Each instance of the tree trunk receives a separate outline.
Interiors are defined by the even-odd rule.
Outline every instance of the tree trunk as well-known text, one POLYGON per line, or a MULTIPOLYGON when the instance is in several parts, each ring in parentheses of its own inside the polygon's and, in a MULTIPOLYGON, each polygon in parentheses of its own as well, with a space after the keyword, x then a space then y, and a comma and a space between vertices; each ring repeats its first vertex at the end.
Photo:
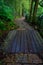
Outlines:
POLYGON ((32 22, 35 23, 36 21, 36 17, 38 6, 39 0, 36 0, 35 3, 34 9, 33 12, 33 18, 32 22))
POLYGON ((32 20, 32 10, 33 4, 33 0, 31 0, 30 12, 29 19, 30 23, 32 20))
POLYGON ((24 16, 24 5, 22 3, 22 16, 24 16))

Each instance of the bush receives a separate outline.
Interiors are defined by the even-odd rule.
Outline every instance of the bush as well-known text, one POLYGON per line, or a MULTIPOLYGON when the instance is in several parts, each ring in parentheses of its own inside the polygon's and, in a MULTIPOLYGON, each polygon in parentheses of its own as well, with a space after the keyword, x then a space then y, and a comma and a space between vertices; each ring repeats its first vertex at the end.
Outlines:
POLYGON ((1 21, 0 22, 0 30, 6 30, 5 23, 1 21))
POLYGON ((6 21, 12 21, 14 17, 13 15, 13 11, 10 7, 3 4, 1 4, 0 7, 0 19, 2 19, 6 21))
POLYGON ((12 23, 14 16, 13 9, 12 9, 8 6, 3 3, 0 2, 0 30, 9 30, 14 29, 18 27, 13 21, 12 23))

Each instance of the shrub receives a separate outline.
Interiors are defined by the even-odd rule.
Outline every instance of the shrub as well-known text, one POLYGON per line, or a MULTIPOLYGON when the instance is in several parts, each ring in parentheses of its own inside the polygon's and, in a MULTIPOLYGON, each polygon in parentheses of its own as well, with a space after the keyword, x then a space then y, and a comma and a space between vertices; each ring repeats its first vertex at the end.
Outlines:
POLYGON ((0 30, 6 30, 6 29, 5 25, 3 21, 0 21, 0 30))
POLYGON ((0 19, 2 19, 8 22, 8 21, 12 21, 14 17, 13 15, 13 11, 9 6, 2 4, 0 7, 0 19))

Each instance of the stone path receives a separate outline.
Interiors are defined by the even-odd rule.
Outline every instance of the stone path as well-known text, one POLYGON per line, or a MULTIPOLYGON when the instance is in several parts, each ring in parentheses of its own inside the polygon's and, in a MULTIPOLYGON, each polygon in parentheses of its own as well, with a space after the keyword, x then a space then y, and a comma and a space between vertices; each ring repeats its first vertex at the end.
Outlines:
MULTIPOLYGON (((24 20, 25 18, 23 17, 23 18, 18 19, 15 21, 17 25, 19 25, 19 29, 15 30, 9 32, 8 37, 6 39, 4 44, 5 46, 4 46, 5 47, 4 49, 6 53, 7 57, 4 59, 5 60, 5 62, 12 63, 12 62, 9 61, 9 62, 8 62, 8 58, 9 60, 13 58, 13 64, 15 60, 16 63, 20 63, 19 65, 21 65, 21 62, 23 65, 27 65, 25 63, 36 63, 37 65, 38 63, 42 63, 42 59, 38 57, 37 53, 43 53, 43 41, 41 37, 37 31, 34 30, 34 29, 29 25, 26 22, 24 22, 24 20), (13 57, 11 57, 7 55, 8 53, 13 57), (15 54, 13 55, 13 54, 15 54), (12 55, 11 54, 12 54, 12 55), (9 57, 10 57, 10 58, 9 57), (16 57, 16 58, 15 57, 16 57), (15 58, 15 59, 14 58, 15 58), (6 60, 5 60, 6 59, 6 60)), ((18 65, 16 64, 16 65, 18 65)), ((28 64, 27 64, 28 65, 28 64)))

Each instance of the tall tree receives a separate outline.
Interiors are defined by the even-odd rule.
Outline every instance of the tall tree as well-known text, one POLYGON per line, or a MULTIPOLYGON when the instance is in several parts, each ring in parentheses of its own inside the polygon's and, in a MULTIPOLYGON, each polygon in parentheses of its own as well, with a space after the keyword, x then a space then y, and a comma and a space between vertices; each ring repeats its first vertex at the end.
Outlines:
POLYGON ((30 9, 29 21, 32 22, 32 12, 33 8, 32 10, 33 4, 33 0, 31 0, 31 4, 30 9))
POLYGON ((33 23, 36 22, 36 17, 38 6, 39 0, 35 0, 35 4, 33 12, 33 20, 32 21, 33 23))

